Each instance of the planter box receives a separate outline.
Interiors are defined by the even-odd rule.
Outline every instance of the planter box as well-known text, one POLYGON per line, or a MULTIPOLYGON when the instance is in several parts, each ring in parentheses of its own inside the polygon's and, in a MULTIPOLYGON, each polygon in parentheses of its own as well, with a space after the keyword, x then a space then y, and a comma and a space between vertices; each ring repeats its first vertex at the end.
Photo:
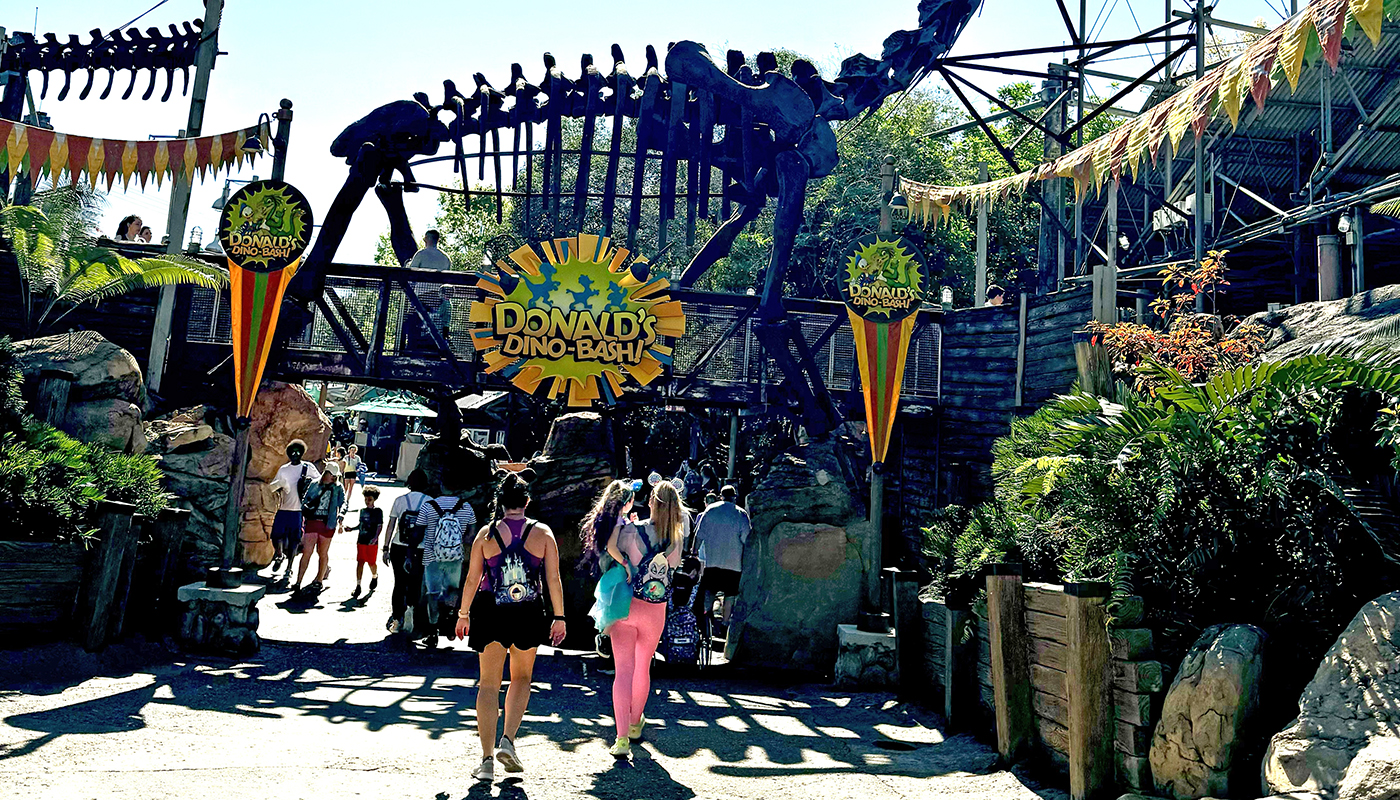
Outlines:
POLYGON ((84 552, 81 545, 72 543, 63 544, 0 541, 0 631, 8 641, 65 638, 70 629, 67 623, 72 619, 84 572, 84 552))

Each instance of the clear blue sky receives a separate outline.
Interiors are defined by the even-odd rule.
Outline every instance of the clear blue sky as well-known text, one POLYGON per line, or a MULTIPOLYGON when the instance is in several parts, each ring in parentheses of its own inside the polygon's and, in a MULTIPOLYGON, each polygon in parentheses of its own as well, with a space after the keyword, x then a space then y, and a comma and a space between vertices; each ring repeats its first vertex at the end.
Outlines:
MULTIPOLYGON (((555 0, 393 0, 389 2, 361 0, 227 0, 220 41, 223 52, 211 81, 204 133, 218 133, 249 125, 285 97, 296 104, 286 177, 307 195, 320 217, 344 179, 347 167, 328 153, 329 144, 344 126, 381 104, 422 91, 438 99, 445 77, 470 87, 472 74, 481 71, 498 88, 505 84, 511 62, 520 62, 533 81, 542 76, 541 53, 552 52, 571 74, 576 72, 580 53, 591 53, 606 66, 610 44, 619 42, 636 74, 649 42, 663 52, 668 42, 687 38, 705 43, 719 57, 728 46, 752 53, 782 47, 809 55, 830 78, 844 57, 858 51, 877 57, 886 35, 915 25, 917 0, 767 0, 708 0, 662 3, 651 0, 612 0, 602 3, 555 0)), ((158 103, 164 76, 152 101, 139 101, 144 75, 130 101, 117 100, 123 81, 109 100, 76 100, 85 73, 64 103, 56 101, 58 82, 41 105, 58 131, 111 138, 144 138, 152 134, 174 134, 185 125, 189 103, 176 92, 168 103, 158 103)), ((1068 40, 1053 0, 987 0, 954 50, 962 53, 1054 45, 1068 40)), ((16 31, 37 29, 65 34, 117 27, 150 8, 157 0, 8 0, 0 5, 0 25, 16 31)), ((1089 0, 1089 20, 1100 18, 1101 38, 1125 36, 1162 23, 1164 0, 1089 0)), ((104 227, 110 235, 123 215, 137 212, 160 236, 166 229, 167 192, 113 189, 104 227)), ((370 261, 377 237, 388 225, 372 195, 361 208, 337 258, 347 261, 370 261)), ((207 243, 217 220, 211 205, 223 189, 222 175, 194 188, 190 226, 201 226, 207 243)), ((136 24, 142 28, 201 17, 201 0, 170 0, 136 24)), ((1271 26, 1281 18, 1262 0, 1222 0, 1218 16, 1247 22, 1262 16, 1271 26)), ((416 231, 421 232, 434 216, 434 193, 410 194, 408 207, 416 231)), ((270 158, 232 177, 269 176, 270 158)), ((1034 56, 1006 64, 1042 70, 1049 57, 1034 56)), ((426 169, 419 179, 450 184, 450 166, 437 173, 426 169)), ((1140 47, 1133 60, 1112 65, 1125 72, 1146 63, 1140 47)), ((992 89, 1003 80, 989 73, 979 82, 992 89)), ((1107 80, 1091 87, 1107 94, 1107 80)))

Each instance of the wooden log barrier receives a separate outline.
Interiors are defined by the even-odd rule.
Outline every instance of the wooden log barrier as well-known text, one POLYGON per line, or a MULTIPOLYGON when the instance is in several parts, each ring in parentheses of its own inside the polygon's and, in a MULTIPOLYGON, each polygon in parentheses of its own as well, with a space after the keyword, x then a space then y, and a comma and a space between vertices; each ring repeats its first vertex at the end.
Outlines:
POLYGON ((1068 667, 1066 674, 1069 724, 1068 741, 1070 796, 1072 800, 1090 800, 1103 794, 1112 788, 1114 773, 1113 749, 1114 735, 1113 677, 1110 660, 1106 604, 1110 588, 1104 583, 1067 583, 1065 589, 1068 601, 1066 621, 1068 667))
POLYGON ((36 394, 35 414, 44 421, 56 427, 61 425, 66 415, 72 386, 76 380, 76 375, 69 371, 53 368, 45 368, 40 371, 36 394))
POLYGON ((1106 347, 1095 343, 1092 335, 1088 332, 1076 331, 1073 340, 1078 374, 1079 388, 1098 397, 1106 396, 1111 385, 1111 361, 1106 347))
POLYGON ((1020 564, 993 564, 988 566, 987 587, 993 685, 998 752, 1005 761, 1012 762, 1023 754, 1035 735, 1026 635, 1023 587, 1020 564))
POLYGON ((135 547, 137 530, 132 523, 135 505, 104 500, 98 505, 95 513, 98 541, 91 551, 85 574, 76 616, 78 640, 90 651, 100 649, 107 641, 115 596, 121 580, 121 570, 126 561, 127 550, 135 547))

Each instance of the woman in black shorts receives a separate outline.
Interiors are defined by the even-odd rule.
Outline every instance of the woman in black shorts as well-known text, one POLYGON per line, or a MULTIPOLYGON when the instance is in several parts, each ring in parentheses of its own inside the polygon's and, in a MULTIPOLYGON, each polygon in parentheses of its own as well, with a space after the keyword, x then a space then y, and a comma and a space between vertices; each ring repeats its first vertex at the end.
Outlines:
POLYGON ((524 515, 530 499, 529 480, 534 474, 529 469, 520 474, 505 472, 497 489, 495 521, 480 529, 473 544, 455 633, 480 654, 478 693, 476 702, 478 729, 484 757, 473 775, 479 781, 493 781, 496 760, 510 773, 523 772, 523 766, 516 753, 514 741, 529 700, 536 648, 547 641, 557 646, 565 637, 563 593, 557 544, 552 530, 524 515), (505 719, 500 741, 493 747, 499 714, 499 694, 504 667, 509 655, 511 679, 505 702, 505 719), (553 617, 547 614, 543 597, 547 587, 553 617))

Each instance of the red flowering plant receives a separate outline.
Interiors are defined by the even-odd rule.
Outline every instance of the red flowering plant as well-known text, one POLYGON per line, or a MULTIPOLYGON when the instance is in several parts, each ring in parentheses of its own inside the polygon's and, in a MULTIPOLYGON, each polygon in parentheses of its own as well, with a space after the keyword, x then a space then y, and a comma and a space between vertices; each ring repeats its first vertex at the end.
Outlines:
POLYGON ((1088 327, 1096 342, 1105 345, 1113 359, 1115 377, 1134 384, 1140 391, 1152 385, 1152 378, 1139 373, 1137 367, 1146 359, 1169 365, 1193 382, 1205 381, 1214 375, 1256 360, 1265 342, 1265 331, 1261 326, 1239 324, 1236 318, 1194 312, 1195 298, 1201 294, 1209 294, 1214 309, 1218 287, 1228 286, 1225 251, 1211 250, 1198 267, 1188 264, 1174 265, 1161 271, 1166 296, 1152 302, 1152 310, 1167 322, 1164 331, 1140 324, 1090 322, 1088 327))

